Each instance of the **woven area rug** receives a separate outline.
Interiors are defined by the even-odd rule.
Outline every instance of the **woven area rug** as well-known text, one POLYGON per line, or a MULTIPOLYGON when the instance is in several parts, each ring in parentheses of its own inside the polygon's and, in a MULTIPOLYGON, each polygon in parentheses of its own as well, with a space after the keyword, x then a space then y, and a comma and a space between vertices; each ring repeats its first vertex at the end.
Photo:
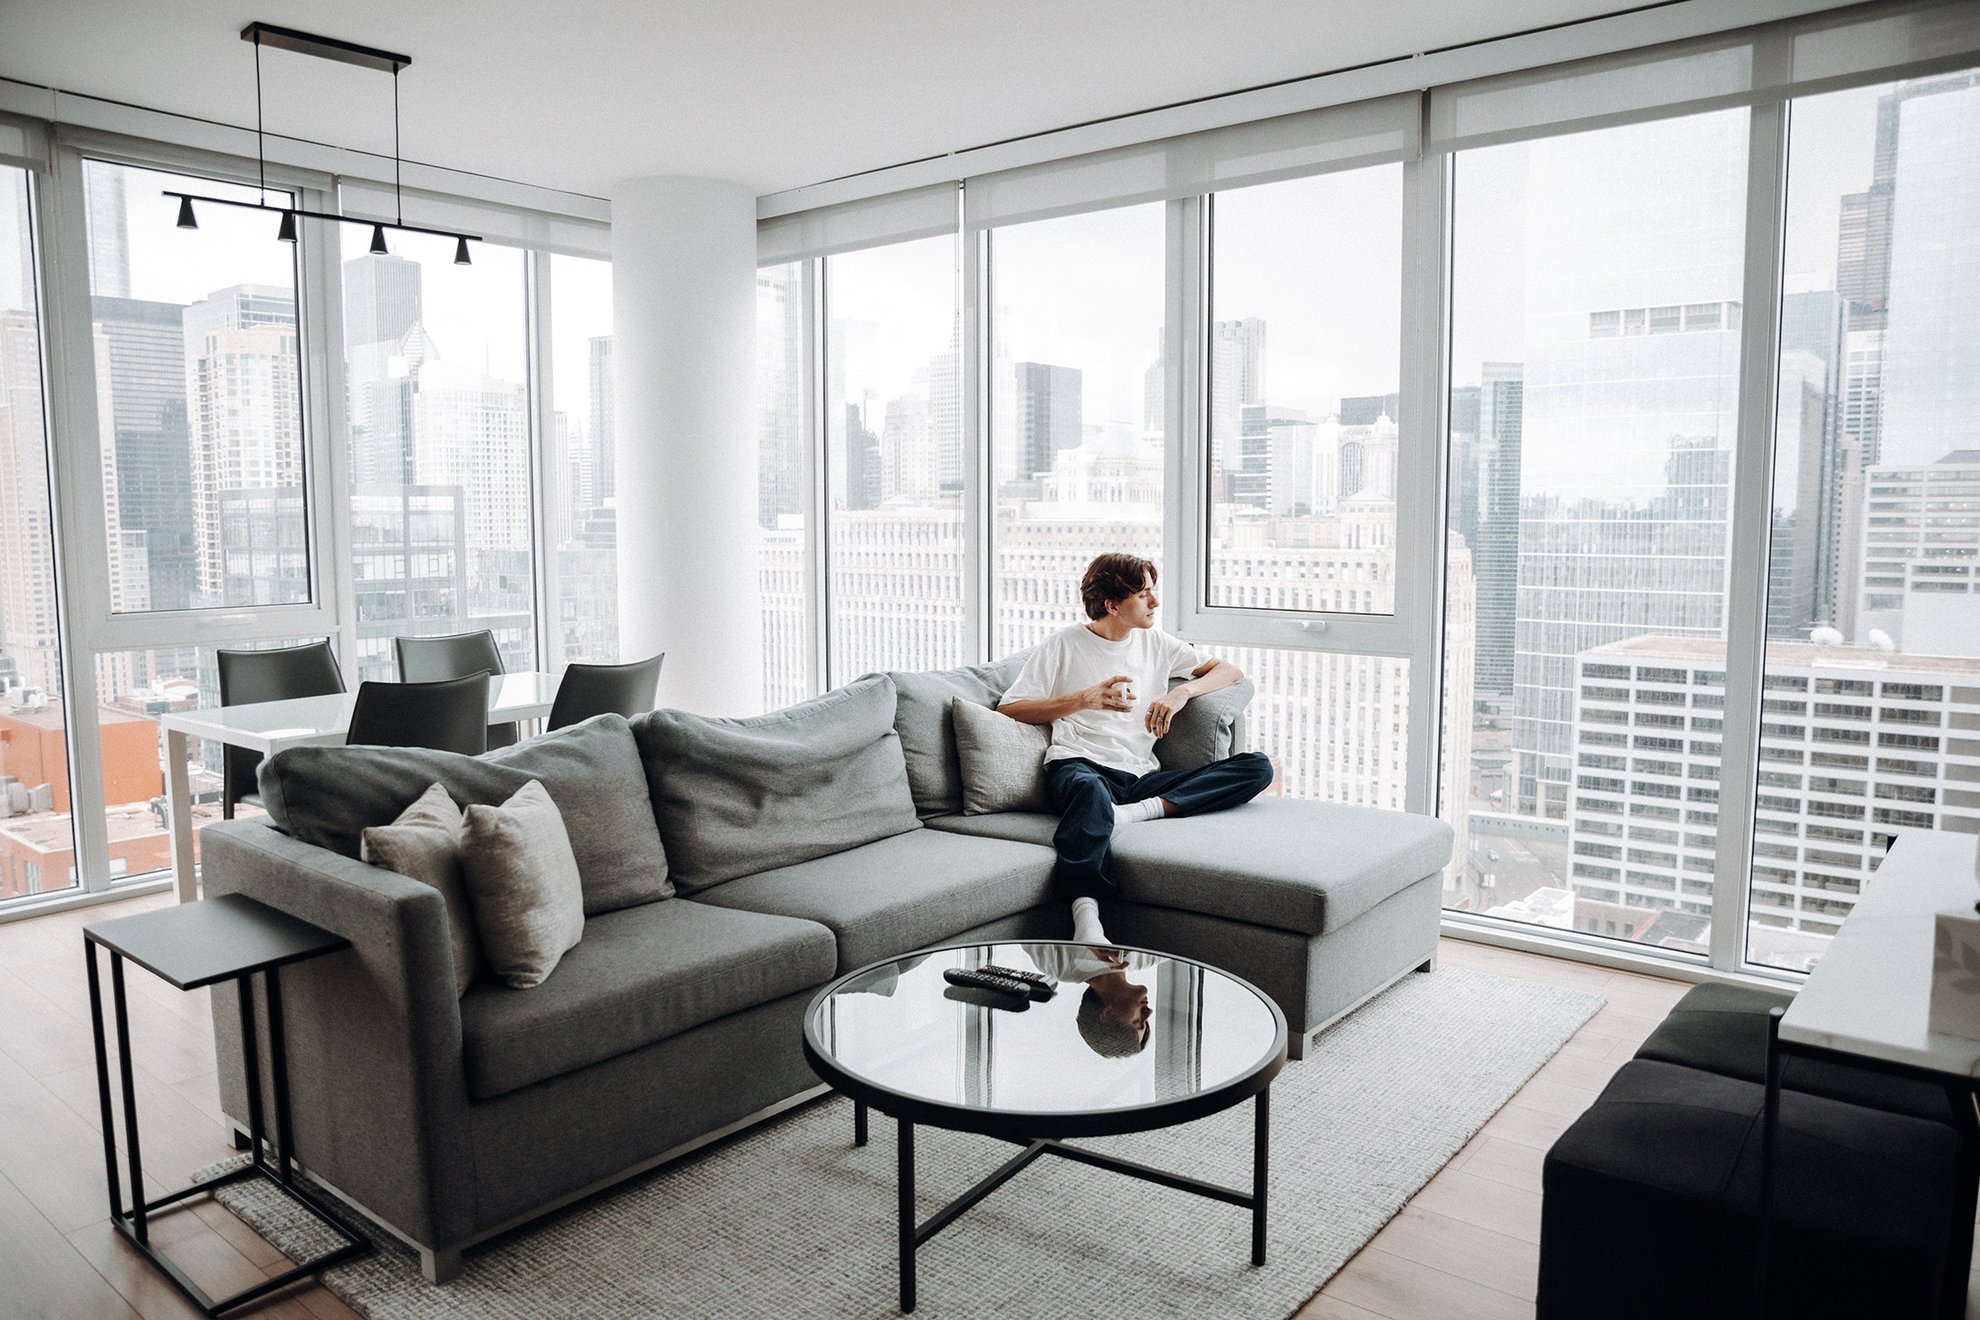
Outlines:
MULTIPOLYGON (((1594 993, 1449 967, 1403 980, 1326 1033, 1305 1061, 1289 1063, 1273 1086, 1268 1265, 1251 1267, 1248 1211, 1051 1158, 1030 1167, 920 1249, 918 1316, 1019 1320, 1099 1313, 1143 1317, 1266 1317, 1291 1315, 1397 1212, 1604 1002, 1594 993)), ((851 1147, 851 1102, 833 1096, 561 1212, 468 1255, 463 1275, 442 1288, 426 1284, 410 1251, 376 1231, 377 1252, 327 1272, 327 1287, 371 1320, 644 1316, 695 1318, 898 1316, 893 1122, 876 1112, 869 1146, 851 1147)), ((1249 1188, 1253 1106, 1247 1104, 1186 1126, 1080 1144, 1237 1188, 1249 1188)), ((1007 1143, 925 1127, 916 1130, 919 1209, 924 1219, 1012 1154, 1007 1143)), ((280 1247, 304 1251, 317 1229, 253 1182, 222 1188, 219 1199, 280 1247)))

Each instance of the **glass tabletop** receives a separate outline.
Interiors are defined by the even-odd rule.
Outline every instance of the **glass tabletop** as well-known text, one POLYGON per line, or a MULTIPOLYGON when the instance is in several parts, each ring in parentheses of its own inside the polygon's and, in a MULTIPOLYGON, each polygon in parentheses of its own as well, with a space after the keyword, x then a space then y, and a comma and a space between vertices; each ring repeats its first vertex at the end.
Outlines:
MULTIPOLYGON (((1207 965, 1165 954, 1054 941, 964 946, 919 954, 861 969, 822 992, 806 1016, 806 1044, 816 1067, 843 1088, 887 1111, 937 1123, 961 1115, 1024 1117, 1039 1136, 1085 1129, 1127 1131, 1213 1111, 1262 1090, 1286 1058, 1284 1016, 1249 983, 1207 965), (1009 1000, 951 984, 943 973, 987 964, 1040 973, 1056 988, 1050 998, 1013 1009, 1009 1000), (1131 1119, 1145 1110, 1146 1125, 1131 1119)), ((967 1120, 950 1126, 991 1127, 967 1120)))

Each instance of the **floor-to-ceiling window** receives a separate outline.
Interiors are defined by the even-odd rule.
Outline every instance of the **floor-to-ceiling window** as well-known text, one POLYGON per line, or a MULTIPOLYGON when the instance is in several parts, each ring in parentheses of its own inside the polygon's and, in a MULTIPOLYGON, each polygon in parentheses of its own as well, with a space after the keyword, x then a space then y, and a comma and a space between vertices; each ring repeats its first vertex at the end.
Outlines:
MULTIPOLYGON (((1980 833, 1980 446, 1974 430, 1980 399, 1980 74, 1965 72, 1857 88, 1790 102, 1768 589, 1746 956, 1762 966, 1804 969, 1820 957, 1899 831, 1912 828, 1980 833)), ((1717 693, 1709 664, 1692 669, 1700 698, 1717 693)))
POLYGON ((1077 587, 1088 560, 1102 551, 1128 551, 1160 564, 1164 557, 1164 484, 1168 435, 1165 410, 1165 207, 1145 204, 1008 225, 992 230, 988 244, 989 346, 983 404, 989 420, 988 452, 992 493, 992 653, 998 657, 1034 645, 1059 627, 1085 620, 1077 587))
MULTIPOLYGON (((1470 850, 1447 886, 1447 907, 1670 947, 1702 949, 1710 922, 1723 708, 1730 494, 1737 436, 1748 125, 1745 111, 1724 111, 1459 152, 1452 167, 1450 530, 1467 556, 1472 603, 1473 693, 1445 693, 1445 732, 1471 736, 1470 765, 1461 770, 1470 850)), ((1462 581, 1467 568, 1454 553, 1449 575, 1462 581)))
POLYGON ((388 254, 371 254, 364 229, 346 226, 341 236, 352 575, 357 632, 346 657, 351 679, 398 679, 392 638, 490 630, 508 670, 536 668, 530 417, 523 251, 486 243, 476 246, 471 266, 455 265, 453 244, 436 236, 394 233, 388 254))
POLYGON ((835 684, 874 670, 946 668, 964 660, 963 462, 962 419, 964 364, 957 294, 958 239, 951 234, 830 255, 822 262, 826 311, 825 372, 826 588, 829 602, 830 678, 835 684))
POLYGON ((49 470, 36 257, 29 176, 21 169, 0 165, 0 900, 67 889, 78 883, 64 698, 63 643, 56 590, 53 503, 49 470))

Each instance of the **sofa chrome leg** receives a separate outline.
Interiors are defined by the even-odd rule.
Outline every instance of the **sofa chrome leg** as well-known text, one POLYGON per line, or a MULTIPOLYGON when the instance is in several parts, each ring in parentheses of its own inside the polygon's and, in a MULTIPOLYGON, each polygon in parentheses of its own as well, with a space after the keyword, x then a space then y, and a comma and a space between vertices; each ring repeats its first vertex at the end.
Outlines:
POLYGON ((1438 960, 1437 954, 1433 952, 1430 957, 1413 969, 1418 972, 1432 972, 1436 969, 1438 960))
POLYGON ((421 1272, 427 1281, 436 1285, 449 1282, 460 1273, 462 1266, 462 1252, 460 1248, 444 1249, 429 1249, 421 1246, 418 1251, 421 1272))
POLYGON ((1307 1056, 1314 1034, 1311 1030, 1307 1032, 1289 1033, 1288 1044, 1288 1059, 1294 1061, 1302 1060, 1307 1056))
POLYGON ((230 1126, 230 1135, 233 1148, 237 1151, 248 1151, 253 1143, 250 1134, 230 1126))

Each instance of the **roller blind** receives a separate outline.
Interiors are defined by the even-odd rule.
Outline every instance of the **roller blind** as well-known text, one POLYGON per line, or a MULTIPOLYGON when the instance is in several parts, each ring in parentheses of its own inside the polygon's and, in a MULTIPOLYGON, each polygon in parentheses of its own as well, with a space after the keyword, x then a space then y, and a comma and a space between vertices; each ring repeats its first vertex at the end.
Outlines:
POLYGON ((758 223, 758 263, 761 267, 957 231, 957 185, 947 183, 765 220, 758 223))
POLYGON ((1196 195, 1247 185, 1411 158, 1418 153, 1420 97, 1412 93, 1295 114, 970 178, 965 181, 965 211, 970 228, 1016 223, 1091 210, 1196 195))
MULTIPOLYGON (((491 242, 577 256, 610 259, 610 225, 587 219, 410 189, 404 191, 404 217, 407 224, 479 235, 491 242)), ((391 222, 398 205, 391 185, 345 177, 337 181, 343 215, 391 222)))
POLYGON ((1704 38, 1436 88, 1430 94, 1429 149, 1438 152, 1587 129, 1618 123, 1784 99, 1973 63, 1980 58, 1980 4, 1962 3, 1853 8, 1704 38))

